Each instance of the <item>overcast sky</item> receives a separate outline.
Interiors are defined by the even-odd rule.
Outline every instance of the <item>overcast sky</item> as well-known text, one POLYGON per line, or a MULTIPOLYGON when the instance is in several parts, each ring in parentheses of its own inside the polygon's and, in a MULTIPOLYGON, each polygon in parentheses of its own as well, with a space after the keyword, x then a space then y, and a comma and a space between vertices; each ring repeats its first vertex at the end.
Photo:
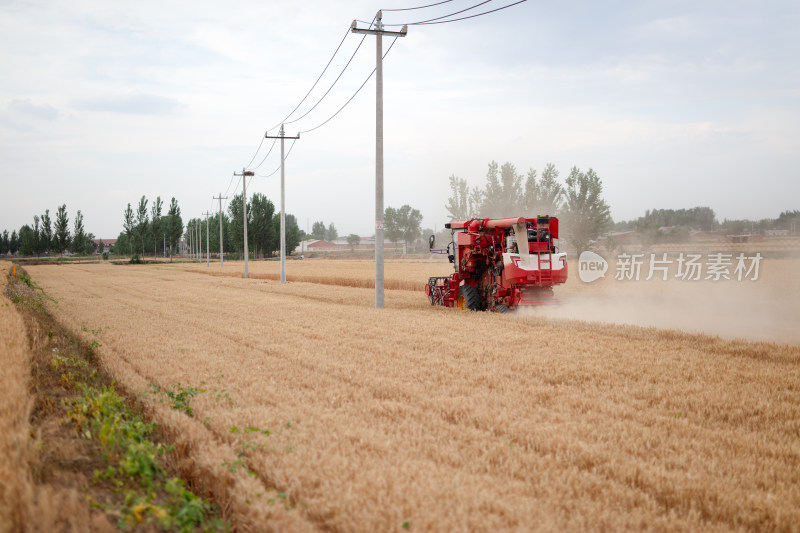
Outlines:
MULTIPOLYGON (((450 24, 410 26, 407 37, 398 40, 384 61, 385 139, 385 206, 410 205, 422 211, 424 226, 442 228, 451 173, 482 187, 489 161, 512 162, 522 174, 554 162, 564 179, 572 166, 596 169, 615 220, 638 217, 651 208, 713 207, 719 219, 776 217, 783 210, 800 209, 800 10, 799 2, 675 1, 547 2, 532 0, 496 13, 450 24)), ((0 0, 0 229, 13 230, 65 202, 72 222, 76 209, 84 213, 86 229, 101 238, 114 238, 121 232, 124 208, 142 197, 178 198, 184 220, 219 208, 212 196, 241 191, 241 180, 231 183, 231 173, 249 164, 267 128, 272 135, 317 79, 354 19, 371 21, 377 10, 423 5, 424 0, 380 4, 369 0, 318 1, 132 2, 0 0)), ((297 216, 304 230, 316 220, 335 223, 340 234, 370 235, 374 229, 375 85, 373 78, 338 116, 317 130, 303 134, 286 161, 286 210, 297 216)), ((286 126, 287 136, 311 129, 329 118, 362 84, 375 65, 375 38, 369 35, 334 89, 311 114, 286 126)), ((331 85, 363 37, 349 33, 325 76, 291 120, 305 113, 331 85)), ((280 172, 266 178, 280 165, 278 145, 258 168, 247 192, 262 192, 280 206, 280 172)), ((383 12, 385 24, 427 20, 474 5, 479 0, 455 0, 440 6, 416 11, 383 12)), ((506 5, 514 0, 494 0, 463 15, 506 5)), ((260 164, 272 142, 266 140, 251 166, 260 164)))

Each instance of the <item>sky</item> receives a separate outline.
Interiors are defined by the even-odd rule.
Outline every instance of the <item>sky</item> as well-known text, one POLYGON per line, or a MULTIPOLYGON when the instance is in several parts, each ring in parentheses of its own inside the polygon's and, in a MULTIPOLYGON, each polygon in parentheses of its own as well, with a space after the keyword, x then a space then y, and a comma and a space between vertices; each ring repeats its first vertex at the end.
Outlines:
MULTIPOLYGON (((17 230, 36 216, 66 203, 71 223, 80 209, 87 229, 99 238, 115 238, 121 232, 125 206, 160 196, 166 205, 175 196, 185 220, 220 209, 215 196, 241 193, 241 179, 232 176, 246 167, 256 169, 246 191, 264 193, 280 210, 280 141, 268 152, 282 120, 287 136, 301 135, 297 143, 285 140, 285 207, 306 230, 316 221, 334 223, 340 234, 372 235, 375 217, 375 81, 372 77, 340 113, 316 130, 351 98, 376 66, 376 37, 348 33, 354 18, 369 23, 381 8, 385 25, 428 20, 470 7, 483 0, 455 0, 422 10, 390 11, 433 2, 402 0, 387 4, 369 0, 188 2, 140 0, 136 2, 0 0, 0 229, 17 230), (306 100, 290 115, 322 73, 341 41, 341 49, 306 100), (321 98, 342 71, 339 81, 321 98)), ((423 227, 440 229, 447 220, 448 176, 455 175, 482 188, 490 161, 513 163, 521 175, 553 162, 564 180, 573 166, 598 172, 614 220, 637 218, 647 209, 711 206, 719 218, 774 218, 782 211, 800 208, 800 5, 795 1, 593 1, 551 2, 530 0, 504 10, 458 22, 409 26, 407 37, 397 39, 383 62, 384 109, 385 207, 409 204, 423 213, 423 227)), ((514 2, 493 0, 458 16, 482 13, 514 2)), ((383 37, 384 52, 393 39, 383 37)))

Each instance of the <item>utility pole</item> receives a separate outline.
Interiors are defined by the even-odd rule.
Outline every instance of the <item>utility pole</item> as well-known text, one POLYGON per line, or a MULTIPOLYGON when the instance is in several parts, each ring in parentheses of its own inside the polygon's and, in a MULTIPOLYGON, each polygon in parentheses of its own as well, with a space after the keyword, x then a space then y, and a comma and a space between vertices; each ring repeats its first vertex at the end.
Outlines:
POLYGON ((211 214, 207 211, 208 212, 204 213, 206 217, 206 223, 207 251, 207 269, 210 265, 210 238, 209 225, 208 216, 211 214))
POLYGON ((201 262, 202 254, 202 228, 200 219, 196 219, 195 226, 196 235, 198 246, 198 251, 197 258, 198 262, 201 262))
POLYGON ((219 213, 220 235, 220 265, 221 269, 224 265, 223 244, 223 232, 222 219, 221 202, 223 199, 227 199, 227 197, 222 197, 220 192, 219 197, 211 197, 219 200, 219 213))
POLYGON ((280 227, 280 247, 281 269, 281 283, 286 283, 285 260, 286 253, 285 230, 285 194, 284 143, 284 139, 299 139, 299 134, 294 137, 286 137, 284 131, 284 126, 282 123, 278 137, 272 137, 267 134, 264 138, 280 138, 281 142, 281 204, 280 227))
POLYGON ((375 231, 375 308, 384 308, 384 208, 383 173, 384 169, 383 158, 383 102, 382 35, 405 37, 407 33, 407 26, 403 25, 400 32, 384 31, 382 23, 382 11, 379 10, 376 15, 376 29, 358 29, 355 19, 351 25, 351 32, 356 33, 372 34, 376 36, 377 53, 376 58, 376 150, 375 231))
POLYGON ((243 213, 244 241, 244 252, 245 270, 244 277, 248 279, 248 261, 249 253, 248 249, 247 226, 246 194, 246 177, 255 175, 253 171, 248 171, 243 167, 241 174, 234 173, 235 176, 242 175, 243 183, 243 197, 242 201, 243 213))

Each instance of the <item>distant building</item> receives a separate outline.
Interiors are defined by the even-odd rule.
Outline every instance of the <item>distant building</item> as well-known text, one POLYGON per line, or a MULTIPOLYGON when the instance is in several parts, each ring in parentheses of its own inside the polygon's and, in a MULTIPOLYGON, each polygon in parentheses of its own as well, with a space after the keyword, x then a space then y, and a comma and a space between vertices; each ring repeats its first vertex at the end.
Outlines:
POLYGON ((117 239, 94 239, 93 241, 97 248, 97 253, 102 254, 110 251, 110 249, 116 245, 117 239), (102 242, 102 250, 100 246, 102 242))

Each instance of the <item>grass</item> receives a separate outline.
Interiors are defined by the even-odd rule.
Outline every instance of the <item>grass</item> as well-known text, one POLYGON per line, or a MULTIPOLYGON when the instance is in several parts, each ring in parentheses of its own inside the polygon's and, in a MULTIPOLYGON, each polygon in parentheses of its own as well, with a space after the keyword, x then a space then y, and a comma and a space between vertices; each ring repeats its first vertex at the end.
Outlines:
POLYGON ((201 276, 171 268, 110 269, 100 266, 79 268, 33 267, 32 276, 59 300, 57 316, 77 329, 83 324, 104 324, 100 334, 83 333, 103 344, 98 357, 125 388, 153 401, 148 408, 182 454, 194 480, 210 489, 230 511, 236 528, 257 530, 260 523, 284 530, 398 531, 403 530, 718 530, 792 531, 800 521, 800 424, 800 346, 728 340, 676 331, 547 319, 533 316, 498 316, 433 308, 415 290, 387 291, 386 309, 375 310, 372 289, 201 276), (148 394, 156 386, 177 396, 199 380, 211 382, 233 400, 206 393, 186 395, 193 416, 163 392, 148 394))

